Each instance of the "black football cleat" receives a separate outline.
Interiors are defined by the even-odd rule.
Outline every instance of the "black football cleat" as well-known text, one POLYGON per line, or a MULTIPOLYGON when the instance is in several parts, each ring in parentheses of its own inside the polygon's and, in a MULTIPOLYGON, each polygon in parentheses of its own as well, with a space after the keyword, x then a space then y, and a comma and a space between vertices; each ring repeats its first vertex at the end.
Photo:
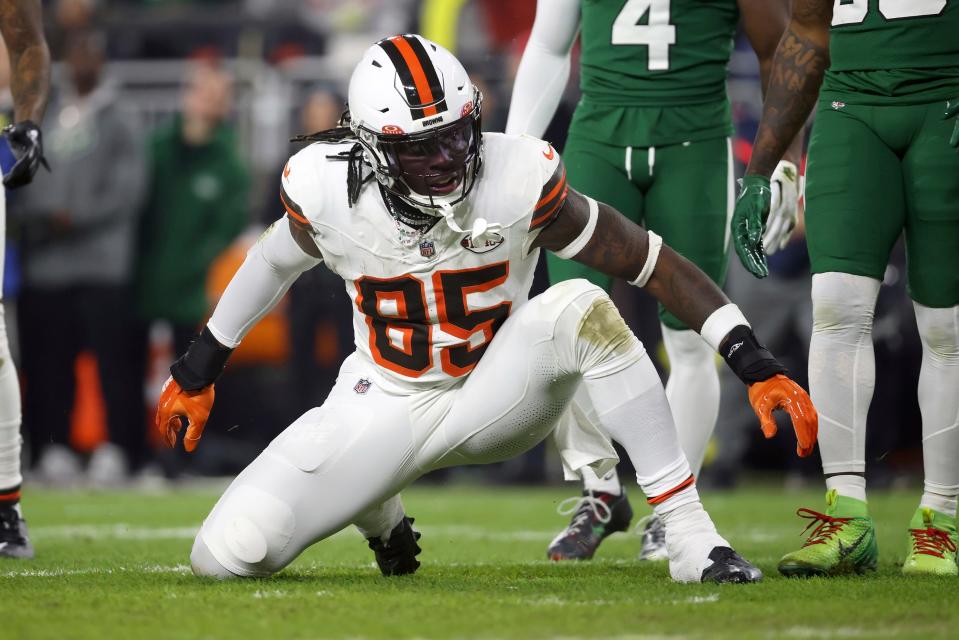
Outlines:
POLYGON ((28 532, 25 520, 21 517, 19 509, 13 506, 0 507, 0 557, 22 559, 32 559, 34 555, 34 549, 28 538, 28 532))
POLYGON ((394 576, 412 574, 420 567, 420 562, 415 558, 422 550, 418 544, 421 534, 411 528, 415 519, 404 516, 400 523, 391 531, 388 542, 384 542, 379 538, 368 538, 369 547, 374 551, 377 564, 384 576, 394 576))
POLYGON ((700 582, 725 583, 743 583, 758 582, 762 580, 763 574, 759 569, 744 559, 729 547, 714 547, 707 558, 712 562, 703 571, 700 582))
POLYGON ((601 542, 612 533, 628 530, 633 514, 625 492, 618 496, 610 493, 585 490, 582 497, 569 499, 560 504, 558 511, 563 514, 573 513, 570 523, 550 544, 547 550, 547 557, 551 560, 588 560, 592 558, 601 542), (576 501, 570 510, 564 509, 564 503, 576 501))

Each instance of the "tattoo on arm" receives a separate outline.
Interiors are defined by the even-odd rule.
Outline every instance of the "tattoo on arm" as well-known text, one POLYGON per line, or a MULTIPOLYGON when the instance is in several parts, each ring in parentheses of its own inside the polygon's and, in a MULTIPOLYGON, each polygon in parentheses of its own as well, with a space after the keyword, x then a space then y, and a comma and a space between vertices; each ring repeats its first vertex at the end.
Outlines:
MULTIPOLYGON (((597 224, 589 241, 573 259, 609 275, 631 280, 637 276, 645 262, 648 242, 645 230, 635 224, 607 205, 598 202, 599 214, 597 224)), ((569 189, 565 203, 548 225, 543 228, 533 245, 553 251, 559 251, 576 239, 586 226, 589 216, 588 200, 574 189, 569 189)))
POLYGON ((50 80, 50 56, 43 32, 40 0, 0 0, 0 30, 9 53, 11 73, 11 92, 13 96, 16 121, 31 120, 40 125, 47 104, 50 80))
MULTIPOLYGON (((657 298, 671 312, 697 332, 711 313, 729 302, 720 289, 697 267, 664 244, 661 250, 653 274, 645 288, 657 298)), ((588 243, 573 259, 606 274, 633 281, 645 265, 648 249, 648 233, 607 204, 599 203, 599 215, 594 233, 588 243)), ((588 218, 588 201, 581 195, 570 188, 566 203, 558 216, 541 233, 533 245, 555 251, 564 248, 582 232, 588 218)))
POLYGON ((681 256, 665 244, 661 250, 654 272, 645 288, 674 315, 696 332, 700 331, 704 322, 716 309, 729 304, 729 300, 717 285, 704 273, 690 261, 681 256))
MULTIPOLYGON (((779 44, 790 20, 789 0, 738 0, 742 27, 758 59, 762 98, 765 99, 773 66, 774 58, 779 44)), ((802 128, 783 155, 783 159, 790 161, 798 166, 802 157, 803 137, 802 128)))
POLYGON ((817 97, 824 73, 829 64, 828 25, 831 14, 831 5, 824 0, 795 0, 792 20, 778 46, 773 62, 760 125, 747 173, 769 176, 805 123, 817 97))

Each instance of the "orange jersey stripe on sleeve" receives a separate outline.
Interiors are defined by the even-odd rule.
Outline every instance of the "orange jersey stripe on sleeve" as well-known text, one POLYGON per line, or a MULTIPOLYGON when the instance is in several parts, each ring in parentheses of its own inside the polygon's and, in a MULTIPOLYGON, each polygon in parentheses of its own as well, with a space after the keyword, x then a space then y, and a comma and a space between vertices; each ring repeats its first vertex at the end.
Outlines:
POLYGON ((540 228, 548 224, 557 214, 565 202, 568 192, 565 168, 561 162, 556 168, 553 175, 543 188, 541 192, 541 196, 534 209, 533 216, 530 226, 530 230, 540 228))
POLYGON ((300 224, 309 226, 309 222, 303 213, 301 208, 287 195, 281 184, 280 198, 288 215, 300 224))

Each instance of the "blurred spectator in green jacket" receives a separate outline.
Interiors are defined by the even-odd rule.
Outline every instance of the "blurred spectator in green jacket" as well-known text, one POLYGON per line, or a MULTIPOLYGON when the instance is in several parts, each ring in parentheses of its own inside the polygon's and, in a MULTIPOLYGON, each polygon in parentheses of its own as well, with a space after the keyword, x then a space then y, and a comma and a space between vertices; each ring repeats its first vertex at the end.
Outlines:
POLYGON ((249 222, 248 173, 238 149, 234 130, 227 120, 232 104, 232 79, 228 74, 207 62, 192 68, 183 97, 182 112, 152 134, 148 144, 149 164, 149 190, 141 225, 137 290, 140 311, 146 321, 165 320, 172 324, 175 354, 181 354, 209 311, 205 285, 208 269, 217 256, 236 238, 249 222))

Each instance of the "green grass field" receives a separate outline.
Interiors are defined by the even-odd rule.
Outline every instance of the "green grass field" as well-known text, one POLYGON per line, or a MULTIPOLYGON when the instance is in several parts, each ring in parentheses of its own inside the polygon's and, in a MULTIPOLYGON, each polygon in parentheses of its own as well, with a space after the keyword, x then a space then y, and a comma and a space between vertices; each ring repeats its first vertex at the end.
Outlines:
POLYGON ((215 489, 154 494, 29 492, 26 506, 38 555, 34 562, 8 561, 0 564, 0 639, 140 638, 498 638, 581 637, 616 638, 785 638, 959 637, 956 579, 902 579, 897 569, 904 556, 905 527, 918 493, 874 495, 871 504, 877 522, 882 562, 877 576, 786 581, 775 572, 777 557, 801 543, 802 521, 792 514, 798 505, 821 508, 821 494, 752 490, 706 495, 706 504, 725 536, 767 574, 759 585, 680 585, 670 582, 665 564, 641 565, 634 561, 639 538, 620 533, 607 540, 592 563, 554 564, 545 560, 545 546, 565 520, 554 513, 556 503, 570 494, 561 488, 528 490, 453 487, 412 489, 403 498, 423 535, 423 566, 415 576, 390 579, 381 577, 363 540, 352 528, 314 547, 283 573, 271 579, 218 583, 194 579, 187 564, 194 531, 217 497, 215 489))

